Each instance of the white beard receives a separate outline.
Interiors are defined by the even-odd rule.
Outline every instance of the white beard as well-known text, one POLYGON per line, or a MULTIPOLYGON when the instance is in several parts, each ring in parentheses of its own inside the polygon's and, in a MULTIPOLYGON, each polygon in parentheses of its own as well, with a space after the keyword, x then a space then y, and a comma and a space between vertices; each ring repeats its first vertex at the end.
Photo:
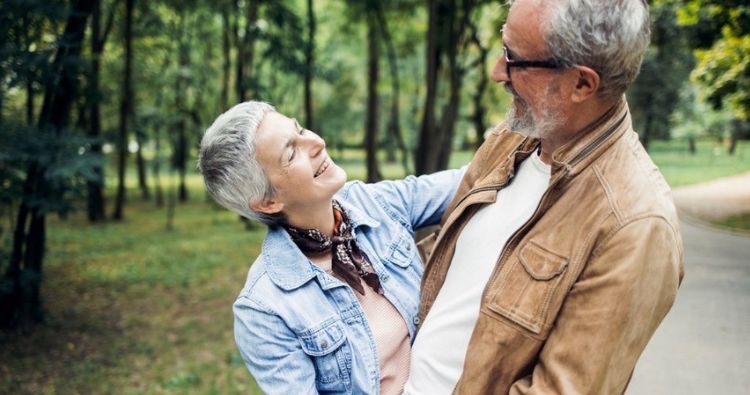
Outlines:
POLYGON ((547 89, 544 102, 539 105, 543 108, 539 115, 535 116, 528 103, 518 95, 511 88, 507 90, 513 95, 513 100, 506 114, 506 119, 507 127, 512 131, 517 132, 532 138, 544 138, 550 135, 563 124, 563 118, 556 101, 550 100, 552 94, 551 89, 547 89))

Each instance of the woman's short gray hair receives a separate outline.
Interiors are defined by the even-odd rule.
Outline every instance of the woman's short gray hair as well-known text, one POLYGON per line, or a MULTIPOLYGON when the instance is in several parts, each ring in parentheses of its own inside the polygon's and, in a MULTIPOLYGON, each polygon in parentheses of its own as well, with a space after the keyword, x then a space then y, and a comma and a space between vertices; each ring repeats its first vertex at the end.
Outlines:
POLYGON ((248 101, 236 105, 218 117, 206 131, 201 141, 198 162, 198 169, 202 173, 207 191, 222 206, 246 218, 255 219, 267 224, 278 223, 276 216, 256 212, 250 208, 250 202, 258 201, 272 197, 274 193, 273 187, 269 182, 260 164, 255 158, 255 139, 258 128, 266 112, 275 112, 274 107, 267 103, 255 101, 248 101))
POLYGON ((546 16, 545 39, 553 57, 568 66, 581 65, 590 67, 600 74, 599 96, 609 98, 615 98, 623 95, 639 73, 644 53, 650 42, 649 15, 648 6, 644 0, 559 0, 546 3, 550 6, 546 16))

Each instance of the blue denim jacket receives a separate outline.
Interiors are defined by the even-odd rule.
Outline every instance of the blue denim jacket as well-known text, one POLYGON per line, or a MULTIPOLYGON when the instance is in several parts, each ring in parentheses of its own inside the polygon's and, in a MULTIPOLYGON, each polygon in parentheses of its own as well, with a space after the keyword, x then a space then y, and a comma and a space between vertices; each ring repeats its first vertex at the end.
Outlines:
MULTIPOLYGON (((264 241, 261 253, 250 269, 245 285, 234 305, 236 342, 248 368, 263 391, 270 394, 376 394, 380 392, 380 367, 373 335, 357 299, 349 286, 322 270, 303 255, 283 229, 271 227, 264 241)), ((360 248, 364 251, 380 277, 385 296, 403 316, 413 343, 417 320, 419 290, 423 268, 413 237, 413 229, 438 223, 463 174, 463 169, 444 171, 430 175, 369 184, 354 182, 346 184, 335 196, 349 217, 360 248)))

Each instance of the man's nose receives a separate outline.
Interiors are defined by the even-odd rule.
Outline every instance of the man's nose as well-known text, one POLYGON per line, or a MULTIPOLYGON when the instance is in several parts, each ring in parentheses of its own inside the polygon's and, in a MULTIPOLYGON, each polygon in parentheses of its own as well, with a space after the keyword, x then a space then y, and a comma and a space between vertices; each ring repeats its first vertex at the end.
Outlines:
POLYGON ((497 83, 506 82, 510 82, 510 78, 507 71, 507 65, 505 61, 504 56, 500 55, 493 68, 491 75, 492 80, 497 83))

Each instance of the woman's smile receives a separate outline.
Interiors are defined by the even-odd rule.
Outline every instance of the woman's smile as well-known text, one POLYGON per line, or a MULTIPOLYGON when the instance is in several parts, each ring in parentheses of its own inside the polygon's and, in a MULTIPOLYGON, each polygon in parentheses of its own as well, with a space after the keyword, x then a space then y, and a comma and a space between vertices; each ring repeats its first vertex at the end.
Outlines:
POLYGON ((314 175, 314 178, 316 178, 326 171, 331 163, 331 160, 327 155, 323 162, 317 170, 314 175))

